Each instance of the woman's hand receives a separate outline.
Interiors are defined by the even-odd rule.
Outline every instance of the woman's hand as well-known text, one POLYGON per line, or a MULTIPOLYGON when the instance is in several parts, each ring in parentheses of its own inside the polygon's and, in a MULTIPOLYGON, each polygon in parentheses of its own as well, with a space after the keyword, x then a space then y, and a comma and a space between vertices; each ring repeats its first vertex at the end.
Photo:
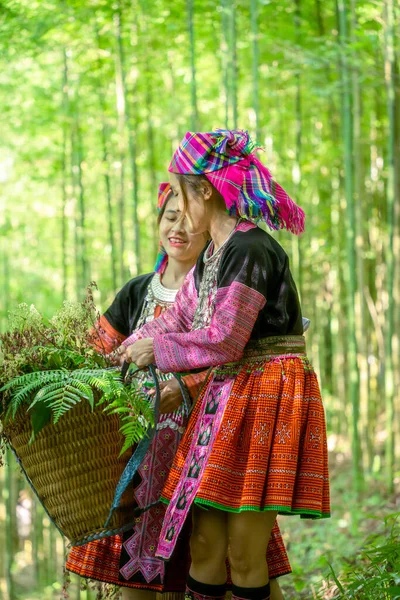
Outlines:
POLYGON ((171 413, 178 409, 181 404, 183 399, 180 386, 176 378, 174 376, 169 380, 160 382, 160 388, 161 392, 160 401, 160 414, 171 413))
POLYGON ((126 354, 127 348, 123 345, 122 345, 113 351, 112 355, 112 359, 116 361, 120 366, 122 366, 126 359, 126 354))
POLYGON ((138 341, 127 347, 123 346, 123 345, 118 348, 117 353, 120 362, 126 361, 134 364, 141 368, 145 367, 155 362, 153 346, 153 338, 146 338, 138 341))

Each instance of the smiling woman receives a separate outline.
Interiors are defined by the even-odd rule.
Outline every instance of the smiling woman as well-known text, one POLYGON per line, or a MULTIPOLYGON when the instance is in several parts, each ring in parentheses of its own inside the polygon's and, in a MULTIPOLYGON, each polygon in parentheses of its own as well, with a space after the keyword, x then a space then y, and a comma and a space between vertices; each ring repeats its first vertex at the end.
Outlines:
POLYGON ((177 197, 171 194, 161 209, 159 216, 159 228, 160 242, 168 258, 169 268, 166 269, 163 275, 163 281, 165 285, 175 288, 177 283, 181 284, 181 273, 182 267, 186 274, 195 263, 199 254, 199 245, 201 250, 204 246, 208 237, 207 235, 193 235, 188 233, 186 220, 182 216, 177 197), (174 268, 175 260, 179 268, 174 268), (187 272, 185 266, 187 266, 187 272))
MULTIPOLYGON (((160 250, 155 272, 134 278, 123 287, 112 304, 98 322, 97 327, 105 351, 109 353, 138 327, 152 320, 173 304, 178 291, 206 242, 205 236, 193 236, 188 233, 169 186, 164 186, 159 198, 159 216, 160 250)), ((183 590, 185 574, 189 567, 188 537, 184 536, 174 559, 167 567, 164 562, 154 558, 154 550, 156 546, 164 512, 162 508, 155 506, 138 518, 134 529, 121 535, 92 542, 84 546, 72 548, 66 565, 67 569, 84 577, 122 586, 125 599, 135 597, 147 589, 150 595, 158 592, 183 590)), ((185 417, 181 407, 182 397, 177 379, 163 376, 161 406, 161 415, 157 427, 157 433, 137 475, 132 492, 132 500, 141 509, 158 500, 185 425, 185 417)), ((204 373, 183 377, 184 383, 190 396, 194 399, 204 378, 204 373)))

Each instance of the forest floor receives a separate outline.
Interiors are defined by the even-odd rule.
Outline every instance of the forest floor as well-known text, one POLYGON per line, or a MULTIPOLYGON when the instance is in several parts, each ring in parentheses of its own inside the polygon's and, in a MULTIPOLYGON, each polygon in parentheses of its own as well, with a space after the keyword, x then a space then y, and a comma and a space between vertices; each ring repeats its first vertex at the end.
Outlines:
MULTIPOLYGON (((385 487, 379 473, 374 478, 364 482, 364 489, 358 499, 354 490, 350 460, 339 453, 335 454, 331 453, 331 487, 332 515, 330 519, 316 520, 306 520, 293 517, 280 517, 279 522, 294 572, 279 579, 286 600, 303 600, 343 598, 348 596, 338 594, 331 568, 339 580, 344 581, 349 570, 362 569, 366 558, 361 555, 367 541, 375 534, 382 540, 389 538, 388 526, 384 522, 385 517, 395 512, 400 503, 400 488, 397 494, 389 498, 384 492, 385 487)), ((46 548, 39 564, 39 574, 35 571, 31 561, 31 553, 25 549, 15 555, 14 570, 15 600, 53 600, 61 598, 62 579, 61 566, 63 561, 62 552, 62 540, 57 538, 57 576, 51 574, 46 548), (39 580, 43 581, 41 585, 35 584, 39 580)), ((95 592, 78 591, 78 578, 73 577, 68 596, 73 600, 94 600, 95 592)), ((380 600, 388 596, 375 594, 366 596, 372 600, 380 600)), ((0 582, 0 598, 2 598, 1 590, 5 591, 5 580, 0 582)), ((0 542, 4 534, 0 521, 0 542)))
MULTIPOLYGON (((385 486, 379 473, 373 478, 363 481, 363 489, 358 498, 354 490, 352 468, 349 460, 343 460, 343 455, 339 454, 331 456, 330 472, 331 480, 331 518, 316 521, 299 519, 292 517, 280 517, 279 522, 292 566, 293 574, 281 578, 280 582, 286 600, 304 600, 342 598, 335 583, 332 571, 339 580, 346 580, 346 574, 350 571, 363 570, 366 557, 361 555, 368 542, 376 536, 377 543, 390 538, 389 525, 385 525, 385 517, 399 510, 400 500, 400 488, 391 498, 384 492, 385 486)), ((370 596, 371 600, 380 600, 386 597, 383 593, 381 597, 370 596)))

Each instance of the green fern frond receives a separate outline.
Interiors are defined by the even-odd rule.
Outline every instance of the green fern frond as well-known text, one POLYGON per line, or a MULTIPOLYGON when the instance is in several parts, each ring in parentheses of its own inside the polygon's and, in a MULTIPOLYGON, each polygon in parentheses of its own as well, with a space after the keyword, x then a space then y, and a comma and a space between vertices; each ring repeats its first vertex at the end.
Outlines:
POLYGON ((50 406, 53 414, 53 423, 55 424, 59 421, 60 417, 77 404, 82 400, 82 397, 76 393, 76 388, 70 385, 66 385, 58 396, 58 397, 52 399, 50 406))
POLYGON ((75 378, 74 377, 73 382, 75 386, 81 393, 82 398, 84 398, 89 401, 89 403, 93 411, 94 405, 94 396, 93 391, 90 385, 84 382, 80 381, 75 378))
POLYGON ((124 444, 120 454, 122 454, 130 447, 134 444, 138 443, 146 434, 150 427, 154 425, 154 412, 150 402, 148 396, 133 385, 127 386, 121 386, 118 395, 110 396, 108 400, 109 402, 104 410, 111 414, 118 414, 121 422, 120 432, 124 437, 124 444))
POLYGON ((146 426, 146 428, 141 425, 136 421, 131 421, 123 424, 120 429, 121 434, 124 436, 124 443, 122 448, 120 454, 121 455, 133 445, 136 444, 145 436, 148 429, 146 426))
POLYGON ((115 380, 119 376, 118 372, 114 373, 109 371, 105 371, 101 369, 91 370, 81 369, 74 372, 74 378, 81 381, 102 392, 107 393, 113 385, 115 380))
POLYGON ((100 368, 92 369, 83 368, 81 369, 75 370, 73 371, 74 375, 80 378, 92 377, 103 378, 107 377, 113 373, 113 371, 105 370, 100 368))
POLYGON ((132 409, 128 407, 121 406, 115 405, 110 405, 105 412, 109 412, 111 414, 117 414, 121 415, 124 414, 131 415, 132 413, 132 409))
POLYGON ((148 423, 142 423, 137 419, 127 418, 129 419, 124 419, 124 421, 120 429, 120 430, 123 435, 138 436, 138 441, 148 429, 150 424, 148 423))
POLYGON ((60 376, 66 374, 68 377, 68 371, 60 369, 56 370, 42 371, 33 372, 14 378, 6 384, 1 388, 0 387, 0 392, 13 389, 11 388, 27 385, 35 381, 39 381, 39 380, 43 382, 59 380, 60 376))
POLYGON ((33 392, 39 387, 41 388, 49 382, 64 380, 68 377, 68 372, 59 370, 57 371, 52 371, 34 372, 15 378, 5 385, 2 389, 14 390, 7 414, 8 417, 11 413, 13 418, 15 418, 17 412, 22 403, 29 401, 33 392))
MULTIPOLYGON (((118 369, 83 368, 70 371, 63 369, 35 372, 15 378, 3 386, 2 390, 10 390, 12 394, 9 409, 14 417, 23 403, 29 403, 28 410, 32 409, 39 404, 44 405, 51 411, 53 423, 56 424, 63 415, 77 404, 83 401, 88 401, 93 410, 95 403, 95 391, 100 392, 95 404, 104 406, 103 410, 109 414, 117 414, 121 423, 120 432, 125 437, 122 453, 145 436, 149 428, 154 425, 154 414, 151 402, 148 396, 138 387, 138 382, 127 385, 121 380, 120 373, 118 369)), ((38 423, 38 431, 45 421, 41 419, 38 423)))
POLYGON ((29 401, 32 395, 37 389, 42 387, 43 383, 40 379, 24 386, 19 386, 16 390, 13 396, 12 401, 9 406, 7 416, 11 413, 13 418, 15 418, 17 412, 22 403, 29 401))
POLYGON ((49 402, 59 394, 62 390, 65 384, 65 380, 55 382, 45 385, 37 392, 28 408, 30 411, 39 401, 44 403, 49 402))
POLYGON ((41 389, 36 395, 32 403, 29 408, 32 408, 36 403, 40 402, 46 404, 51 410, 53 414, 53 422, 57 423, 61 415, 78 403, 84 400, 88 400, 92 408, 94 403, 93 394, 88 386, 83 385, 80 381, 76 382, 70 379, 69 381, 49 384, 41 389), (91 393, 88 393, 88 388, 91 393))
POLYGON ((80 365, 85 361, 85 357, 81 353, 66 349, 60 348, 50 348, 43 346, 41 348, 47 356, 57 356, 63 359, 69 359, 76 365, 80 365))

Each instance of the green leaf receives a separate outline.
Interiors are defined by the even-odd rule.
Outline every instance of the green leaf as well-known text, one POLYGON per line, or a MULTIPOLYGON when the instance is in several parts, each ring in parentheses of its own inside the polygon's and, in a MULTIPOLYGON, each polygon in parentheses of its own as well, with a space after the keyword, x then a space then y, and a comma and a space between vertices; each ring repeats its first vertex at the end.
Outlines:
POLYGON ((343 595, 345 592, 345 591, 336 574, 334 570, 332 565, 329 563, 328 563, 331 574, 338 588, 343 595))
POLYGON ((31 383, 36 380, 40 380, 44 381, 49 380, 56 380, 60 378, 61 374, 67 373, 65 370, 50 370, 48 371, 38 371, 30 373, 14 378, 2 387, 0 391, 4 391, 17 387, 27 385, 31 383))
POLYGON ((44 405, 37 406, 35 410, 31 413, 32 434, 28 444, 31 444, 34 440, 37 435, 46 424, 50 422, 51 418, 51 410, 48 406, 44 405))

